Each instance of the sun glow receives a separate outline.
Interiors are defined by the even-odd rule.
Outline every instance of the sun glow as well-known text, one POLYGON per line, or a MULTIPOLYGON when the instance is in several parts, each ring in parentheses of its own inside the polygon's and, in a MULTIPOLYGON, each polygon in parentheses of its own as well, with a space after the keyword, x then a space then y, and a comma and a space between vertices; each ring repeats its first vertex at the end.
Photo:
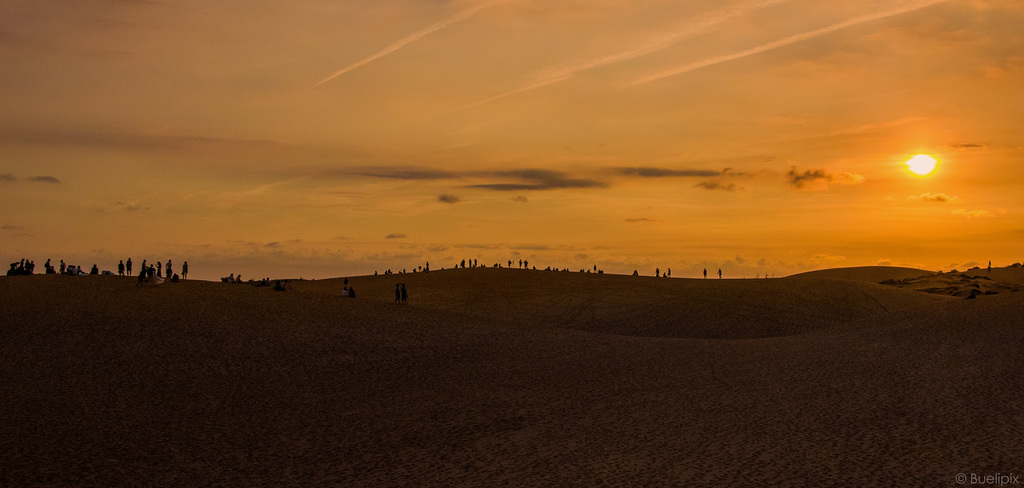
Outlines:
POLYGON ((912 157, 908 160, 904 162, 907 171, 916 176, 922 177, 929 176, 935 172, 937 168, 938 162, 934 157, 922 154, 919 154, 912 157))

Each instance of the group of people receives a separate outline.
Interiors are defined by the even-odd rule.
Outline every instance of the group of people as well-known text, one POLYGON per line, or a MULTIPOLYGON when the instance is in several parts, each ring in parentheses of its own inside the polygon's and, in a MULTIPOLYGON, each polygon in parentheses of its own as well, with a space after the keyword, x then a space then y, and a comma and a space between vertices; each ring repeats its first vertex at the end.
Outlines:
MULTIPOLYGON (((152 282, 158 285, 167 279, 173 282, 177 282, 182 279, 186 279, 188 272, 188 264, 186 260, 181 267, 181 276, 173 272, 173 264, 172 260, 168 260, 166 265, 158 261, 155 265, 151 264, 147 264, 147 260, 143 259, 136 286, 140 286, 152 282)), ((132 259, 128 257, 127 261, 120 261, 118 265, 118 276, 131 276, 133 267, 132 259)))
MULTIPOLYGON (((35 264, 33 260, 23 259, 18 262, 11 263, 6 276, 26 276, 34 274, 35 268, 35 264)), ((62 259, 60 262, 59 274, 72 276, 89 275, 96 275, 101 274, 98 267, 95 263, 87 274, 80 266, 74 265, 67 265, 62 259)), ((45 274, 58 274, 58 270, 51 264, 51 260, 49 258, 44 265, 45 274)), ((109 274, 109 272, 103 272, 109 274)))
MULTIPOLYGON (((173 272, 173 261, 169 259, 165 265, 159 261, 154 265, 147 265, 147 261, 143 260, 142 267, 139 276, 151 276, 159 278, 167 278, 176 281, 179 279, 187 279, 188 269, 189 271, 187 260, 182 264, 180 276, 173 272)), ((133 275, 133 263, 130 257, 127 261, 121 260, 118 265, 118 276, 129 276, 133 275)))
POLYGON ((7 273, 7 276, 19 276, 32 275, 35 267, 34 261, 23 259, 19 262, 10 263, 10 268, 7 273))
POLYGON ((399 303, 406 304, 408 299, 408 294, 406 286, 403 282, 399 284, 396 284, 395 293, 395 303, 399 303))

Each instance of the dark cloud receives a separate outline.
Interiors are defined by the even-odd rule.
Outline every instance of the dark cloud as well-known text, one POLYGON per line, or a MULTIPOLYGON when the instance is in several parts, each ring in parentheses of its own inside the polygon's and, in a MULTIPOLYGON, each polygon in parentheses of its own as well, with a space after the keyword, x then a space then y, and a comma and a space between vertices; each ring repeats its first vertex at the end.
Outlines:
POLYGON ((439 202, 452 204, 460 202, 462 200, 458 196, 450 194, 442 194, 437 197, 439 202))
POLYGON ((788 183, 795 188, 827 188, 827 183, 852 184, 864 182, 863 176, 846 173, 832 173, 822 169, 806 170, 800 173, 794 165, 785 175, 788 183))
POLYGON ((7 182, 12 182, 17 181, 17 178, 13 175, 9 173, 4 173, 6 174, 0 174, 0 181, 7 182))
POLYGON ((380 168, 367 168, 354 170, 353 174, 381 178, 407 180, 428 180, 451 179, 460 177, 460 174, 441 170, 409 168, 385 167, 380 168))
POLYGON ((31 180, 29 181, 45 183, 59 184, 61 182, 57 178, 50 176, 36 176, 29 179, 31 180))
POLYGON ((487 189, 498 191, 526 191, 560 189, 571 189, 604 188, 607 184, 598 180, 573 178, 562 172, 545 169, 523 169, 499 172, 487 173, 487 176, 520 180, 520 182, 512 183, 500 183, 471 185, 468 187, 487 189))
POLYGON ((281 247, 281 243, 277 241, 273 241, 275 242, 270 242, 264 245, 264 247, 271 248, 279 248, 281 247))
POLYGON ((956 144, 951 146, 952 148, 957 149, 963 150, 974 149, 983 149, 987 147, 987 144, 973 143, 966 143, 964 144, 956 144))
POLYGON ((624 167, 615 169, 621 174, 629 176, 652 177, 710 177, 721 176, 722 172, 711 170, 683 169, 673 169, 642 167, 624 167))
POLYGON ((511 198, 512 201, 520 203, 528 203, 528 201, 527 197, 523 196, 518 196, 511 198))
POLYGON ((654 222, 654 220, 647 218, 626 218, 624 221, 628 223, 637 223, 654 222))
POLYGON ((724 183, 717 181, 703 181, 693 186, 703 188, 707 190, 720 190, 725 191, 732 192, 736 191, 737 187, 735 183, 724 183))
POLYGON ((397 233, 395 234, 389 234, 384 238, 389 239, 402 239, 407 238, 406 234, 397 233))
POLYGON ((24 226, 8 225, 3 225, 0 229, 5 230, 24 230, 24 226))

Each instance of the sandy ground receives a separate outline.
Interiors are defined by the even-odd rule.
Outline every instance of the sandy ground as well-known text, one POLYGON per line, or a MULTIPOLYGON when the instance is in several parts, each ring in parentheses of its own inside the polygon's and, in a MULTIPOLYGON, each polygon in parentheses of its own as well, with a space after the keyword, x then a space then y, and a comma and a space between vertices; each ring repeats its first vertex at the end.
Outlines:
POLYGON ((1024 268, 994 269, 988 277, 1002 292, 971 299, 878 282, 916 279, 931 273, 897 268, 860 268, 769 280, 693 280, 501 269, 479 269, 350 278, 359 298, 341 298, 341 280, 294 282, 290 292, 209 282, 188 282, 136 288, 132 279, 50 276, 0 277, 0 486, 817 486, 957 486, 956 475, 1024 474, 1024 294, 1011 291, 1024 281, 1024 268), (408 305, 393 304, 396 282, 410 289, 408 305))

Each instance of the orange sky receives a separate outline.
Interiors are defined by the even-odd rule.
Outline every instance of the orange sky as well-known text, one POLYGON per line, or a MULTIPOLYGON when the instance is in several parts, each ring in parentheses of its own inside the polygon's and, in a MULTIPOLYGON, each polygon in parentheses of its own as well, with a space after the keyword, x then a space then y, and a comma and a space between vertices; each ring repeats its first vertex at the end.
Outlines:
POLYGON ((469 257, 487 264, 525 258, 538 267, 600 268, 617 273, 672 268, 674 276, 696 276, 701 268, 724 269, 727 276, 782 275, 822 267, 892 264, 938 269, 1024 261, 1024 199, 1019 195, 1024 168, 1024 5, 1017 1, 660 1, 419 0, 266 2, 77 1, 5 1, 0 10, 0 249, 9 262, 26 257, 114 269, 118 259, 189 261, 195 277, 210 279, 225 275, 329 277, 415 267, 429 261, 435 270, 469 257), (929 178, 914 178, 901 163, 918 152, 939 158, 939 170, 929 178))

